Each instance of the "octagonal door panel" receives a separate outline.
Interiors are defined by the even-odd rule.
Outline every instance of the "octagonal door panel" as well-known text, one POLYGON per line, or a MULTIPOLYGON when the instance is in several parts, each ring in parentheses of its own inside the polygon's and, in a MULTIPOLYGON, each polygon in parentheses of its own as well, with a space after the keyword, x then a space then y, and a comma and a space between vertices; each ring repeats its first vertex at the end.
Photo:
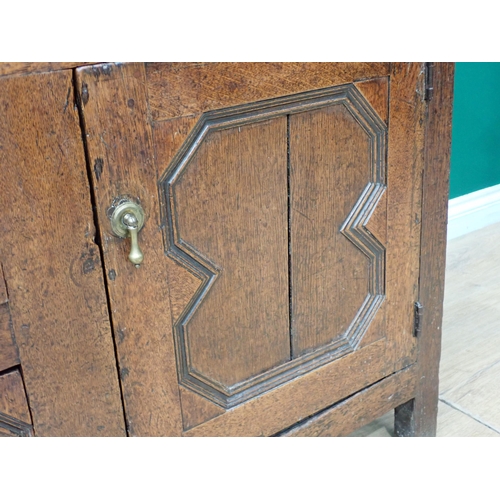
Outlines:
POLYGON ((418 65, 408 66, 406 75, 383 65, 324 65, 323 86, 318 83, 318 65, 225 65, 105 65, 78 71, 89 159, 93 174, 125 409, 130 435, 262 435, 279 431, 413 362, 415 344, 411 330, 411 314, 418 284, 419 192, 421 149, 418 120, 423 110, 419 90, 421 79, 418 65), (135 198, 146 212, 146 223, 138 238, 146 259, 138 270, 127 261, 127 243, 113 236, 106 215, 114 199, 125 195, 135 198), (393 106, 389 96, 395 82, 401 98, 393 106), (273 86, 260 70, 268 69, 280 83, 273 86), (399 127, 392 132, 388 125, 390 112, 399 127), (397 110, 404 98, 413 108, 397 110), (301 73, 301 80, 290 78, 293 71, 301 73), (224 86, 233 81, 232 92, 224 86))

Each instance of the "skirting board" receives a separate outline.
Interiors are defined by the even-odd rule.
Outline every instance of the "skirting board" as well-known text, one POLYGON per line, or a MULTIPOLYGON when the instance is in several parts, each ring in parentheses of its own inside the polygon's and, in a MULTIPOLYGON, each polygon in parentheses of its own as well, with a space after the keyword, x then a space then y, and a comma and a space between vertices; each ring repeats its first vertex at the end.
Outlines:
POLYGON ((466 195, 449 200, 448 223, 448 228, 447 239, 450 240, 500 221, 500 184, 491 187, 470 193, 466 195))

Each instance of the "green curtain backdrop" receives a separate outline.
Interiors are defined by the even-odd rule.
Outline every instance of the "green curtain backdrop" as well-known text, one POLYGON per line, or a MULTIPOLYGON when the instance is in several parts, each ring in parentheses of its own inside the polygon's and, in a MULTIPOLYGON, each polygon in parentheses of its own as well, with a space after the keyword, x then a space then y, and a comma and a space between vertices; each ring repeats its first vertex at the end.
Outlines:
POLYGON ((450 178, 450 199, 478 190, 492 186, 500 183, 500 63, 457 63, 455 70, 455 87, 452 129, 451 171, 450 178))

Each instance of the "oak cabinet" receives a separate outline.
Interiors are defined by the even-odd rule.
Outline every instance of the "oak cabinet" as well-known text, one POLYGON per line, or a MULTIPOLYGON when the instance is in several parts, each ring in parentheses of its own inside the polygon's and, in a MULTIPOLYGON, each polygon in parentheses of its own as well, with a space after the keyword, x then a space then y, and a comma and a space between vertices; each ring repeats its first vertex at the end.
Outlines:
POLYGON ((0 367, 0 381, 15 377, 18 386, 7 385, 0 399, 0 427, 13 434, 58 435, 220 436, 249 435, 344 435, 395 407, 397 435, 433 435, 435 427, 444 259, 453 66, 449 64, 399 63, 133 63, 86 65, 37 74, 11 74, 0 77, 0 130, 6 234, 1 243, 6 325, 0 336, 10 361, 0 367), (129 259, 130 239, 116 236, 110 219, 124 202, 138 204, 145 219, 136 239, 145 260, 137 267, 129 259))

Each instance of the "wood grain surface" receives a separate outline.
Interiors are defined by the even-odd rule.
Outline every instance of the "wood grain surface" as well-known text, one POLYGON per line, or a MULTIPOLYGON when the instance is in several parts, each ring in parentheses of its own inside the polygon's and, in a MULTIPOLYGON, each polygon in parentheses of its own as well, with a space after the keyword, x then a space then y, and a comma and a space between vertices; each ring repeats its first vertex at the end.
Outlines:
POLYGON ((93 64, 88 62, 2 62, 0 65, 0 76, 13 75, 24 75, 32 73, 37 73, 57 71, 74 68, 80 66, 91 64, 93 64))
POLYGON ((27 400, 24 386, 22 376, 19 370, 15 370, 4 373, 0 375, 0 437, 18 437, 33 436, 33 431, 32 422, 27 400))
POLYGON ((2 305, 8 302, 8 293, 6 284, 5 279, 3 273, 3 267, 0 262, 0 305, 2 305))
MULTIPOLYGON (((195 118, 180 118, 172 120, 156 123, 153 129, 157 165, 160 172, 164 171, 170 163, 174 155, 186 138, 196 122, 195 118)), ((169 279, 171 304, 174 318, 177 318, 197 290, 199 282, 188 272, 179 265, 171 266, 172 272, 169 279)), ((384 335, 384 326, 385 320, 384 311, 380 311, 373 326, 369 328, 366 336, 367 340, 366 345, 379 339, 384 335)), ((354 206, 356 200, 368 181, 370 169, 368 165, 368 175, 351 204, 350 209, 354 206)), ((194 419, 195 411, 191 407, 186 418, 192 421, 202 422, 200 419, 194 419)), ((183 406, 187 400, 191 406, 192 401, 183 396, 182 401, 183 406)), ((190 192, 199 193, 200 189, 190 189, 190 192)), ((364 139, 364 133, 357 128, 364 139)), ((339 217, 339 225, 344 221, 339 217)), ((346 240, 348 247, 353 245, 346 240)), ((200 231, 206 231, 200 225, 200 231)), ((356 311, 354 311, 350 320, 354 317, 356 311)), ((370 151, 365 151, 367 158, 370 151)), ((323 135, 328 138, 328 132, 323 135)), ((224 161, 222 155, 219 161, 224 161)), ((367 259, 361 254, 361 259, 367 259)), ((206 161, 202 164, 205 169, 206 161)), ((202 215, 202 220, 207 215, 202 215)), ((337 127, 341 130, 341 124, 337 127)), ((189 166, 185 172, 189 171, 189 166)), ((351 129, 353 124, 351 121, 351 129)))
POLYGON ((216 417, 224 413, 225 410, 220 406, 209 401, 204 397, 197 394, 189 389, 187 389, 180 387, 183 427, 184 430, 188 430, 216 417))
MULTIPOLYGON (((418 298, 419 257, 425 112, 422 64, 393 64, 391 72, 389 116, 387 99, 389 67, 384 64, 246 63, 104 64, 76 71, 101 237, 129 434, 134 435, 273 435, 415 362, 417 344, 412 334, 414 300, 418 298), (163 199, 158 197, 158 182, 203 112, 354 81, 383 120, 389 119, 387 190, 378 213, 365 225, 387 244, 387 299, 363 346, 353 353, 296 378, 224 412, 179 386, 173 327, 200 288, 200 276, 165 255, 163 199), (126 194, 139 200, 148 216, 138 239, 145 253, 145 263, 137 270, 127 261, 129 242, 112 236, 106 212, 115 197, 126 194)), ((278 337, 288 332, 286 304, 286 186, 279 187, 286 179, 286 164, 273 159, 273 151, 283 149, 283 118, 213 134, 211 146, 203 145, 173 188, 176 206, 176 230, 192 254, 202 256, 219 274, 221 288, 217 291, 217 280, 187 326, 188 337, 199 343, 189 360, 228 385, 286 360, 278 337), (275 268, 269 267, 262 248, 268 227, 276 239, 270 247, 284 246, 284 258, 273 256, 275 268), (274 311, 269 317, 284 318, 284 325, 275 322, 269 339, 263 333, 268 310, 274 311), (249 360, 241 365, 232 359, 228 368, 220 360, 249 354, 249 360), (256 163, 269 173, 263 181, 256 173, 256 163), (243 326, 251 326, 253 337, 237 333, 243 326), (268 302, 256 300, 264 288, 268 302), (263 266, 268 270, 261 275, 250 272, 263 266), (243 282, 246 290, 237 289, 236 283, 243 282), (229 305, 221 294, 230 295, 229 305), (223 314, 227 305, 232 314, 223 314), (258 210, 245 197, 252 198, 258 210), (217 330, 219 338, 208 333, 217 330)), ((291 214, 292 319, 295 313, 295 292, 310 283, 302 293, 311 322, 302 328, 306 342, 296 347, 298 355, 325 344, 340 332, 367 291, 368 260, 346 239, 339 259, 327 247, 369 180, 370 152, 359 126, 341 108, 294 114, 289 119, 291 214), (335 279, 347 290, 332 299, 331 281, 311 278, 310 266, 321 273, 319 263, 335 268, 335 279), (306 262, 307 273, 295 283, 293 275, 306 262), (301 164, 321 165, 319 169, 294 170, 301 164), (333 301, 346 317, 330 313, 333 301), (294 244, 294 227, 301 229, 297 240, 294 244), (326 312, 314 310, 315 304, 322 304, 326 312), (326 168, 338 161, 342 168, 326 168), (339 218, 332 225, 330 213, 339 218)))
POLYGON ((392 346, 394 372, 416 361, 416 341, 413 335, 414 304, 418 297, 421 215, 422 175, 424 164, 424 129, 425 125, 424 78, 425 74, 423 63, 394 63, 391 67, 389 126, 389 141, 387 183, 387 243, 386 266, 387 302, 387 337, 392 346))
POLYGON ((0 375, 0 412, 1 412, 31 425, 31 418, 21 374, 17 369, 0 375))
POLYGON ((381 340, 300 377, 286 384, 238 406, 211 420, 184 433, 187 436, 263 436, 272 435, 299 422, 305 418, 362 389, 366 386, 384 377, 386 367, 385 356, 385 341, 381 340))
POLYGON ((361 307, 369 291, 369 259, 340 232, 340 228, 371 178, 371 151, 368 136, 343 105, 334 105, 329 107, 290 116, 290 200, 292 333, 293 357, 298 356, 315 348, 328 344, 345 332, 361 307))
POLYGON ((3 268, 9 294, 9 304, 36 434, 40 436, 88 436, 123 435, 125 431, 122 407, 98 246, 94 242, 94 225, 78 114, 74 104, 71 70, 0 79, 0 131, 2 183, 1 209, 3 216, 3 235, 0 241, 3 268))
POLYGON ((0 372, 19 364, 20 362, 17 346, 14 339, 10 309, 8 303, 0 304, 0 372))
POLYGON ((416 368, 414 364, 413 366, 386 378, 378 382, 336 405, 327 409, 279 435, 286 437, 328 437, 347 436, 356 429, 370 423, 373 419, 378 418, 398 405, 404 403, 413 397, 415 393, 416 380, 415 375, 416 368))
POLYGON ((3 275, 3 270, 0 263, 0 372, 19 364, 20 362, 19 355, 16 342, 15 341, 9 304, 7 287, 3 275))
POLYGON ((383 77, 354 83, 355 85, 361 92, 373 108, 384 122, 388 123, 389 107, 389 77, 383 77))
POLYGON ((417 388, 412 427, 405 430, 405 434, 421 436, 432 436, 436 434, 436 424, 438 392, 438 375, 441 346, 441 333, 443 306, 446 245, 446 235, 449 183, 449 175, 453 94, 454 63, 436 63, 434 67, 434 98, 429 102, 425 144, 425 161, 426 167, 423 178, 422 239, 420 259, 420 282, 419 301, 424 307, 424 311, 418 358, 420 383, 417 388))
POLYGON ((147 79, 149 102, 153 120, 159 121, 186 116, 194 116, 206 111, 316 89, 377 77, 389 75, 389 63, 288 63, 147 63, 147 79))
POLYGON ((164 254, 164 246, 161 228, 157 181, 159 176, 155 166, 151 127, 149 125, 145 91, 146 79, 144 64, 101 65, 78 69, 76 73, 84 121, 89 160, 92 167, 92 178, 104 258, 128 429, 129 434, 146 436, 179 435, 183 430, 174 349, 168 279, 169 260, 164 254), (145 225, 139 234, 139 243, 144 253, 144 262, 138 270, 128 260, 130 241, 113 236, 107 212, 115 197, 127 194, 139 199, 146 215, 145 225))
POLYGON ((378 203, 376 209, 370 218, 365 226, 372 235, 381 243, 385 246, 387 245, 387 198, 386 193, 384 193, 378 203))
MULTIPOLYGON (((440 347, 453 64, 436 64, 434 98, 426 105, 423 63, 192 63, 102 64, 71 69, 88 63, 4 63, 0 65, 0 162, 3 178, 1 205, 5 233, 0 240, 4 278, 0 275, 0 370, 0 416, 29 426, 40 436, 132 435, 219 436, 274 435, 287 428, 286 435, 344 435, 396 405, 396 435, 434 435, 437 406, 437 370, 440 347), (356 351, 286 382, 226 410, 179 383, 174 327, 201 286, 200 277, 166 254, 164 209, 157 182, 204 112, 352 82, 388 127, 387 191, 365 227, 386 247, 386 300, 356 351), (124 195, 135 198, 145 210, 146 220, 138 239, 146 259, 138 270, 128 260, 129 242, 112 235, 107 211, 115 198, 124 195), (413 338, 413 304, 418 299, 425 305, 421 339, 413 338), (84 151, 92 177, 89 187, 84 151), (76 84, 80 109, 73 95, 76 84)), ((182 241, 217 270, 217 280, 187 325, 188 359, 194 369, 231 386, 327 344, 342 335, 366 295, 370 270, 368 259, 338 230, 370 179, 370 151, 367 136, 343 106, 331 106, 211 132, 174 187, 177 228, 182 241)), ((497 364, 453 394, 465 405, 475 406, 469 388, 478 396, 497 379, 497 364)))
POLYGON ((178 238, 219 269, 216 280, 187 325, 186 332, 190 363, 193 370, 227 386, 232 386, 290 360, 288 297, 287 153, 287 118, 281 117, 272 120, 210 133, 184 170, 182 176, 172 189, 175 200, 178 238))

